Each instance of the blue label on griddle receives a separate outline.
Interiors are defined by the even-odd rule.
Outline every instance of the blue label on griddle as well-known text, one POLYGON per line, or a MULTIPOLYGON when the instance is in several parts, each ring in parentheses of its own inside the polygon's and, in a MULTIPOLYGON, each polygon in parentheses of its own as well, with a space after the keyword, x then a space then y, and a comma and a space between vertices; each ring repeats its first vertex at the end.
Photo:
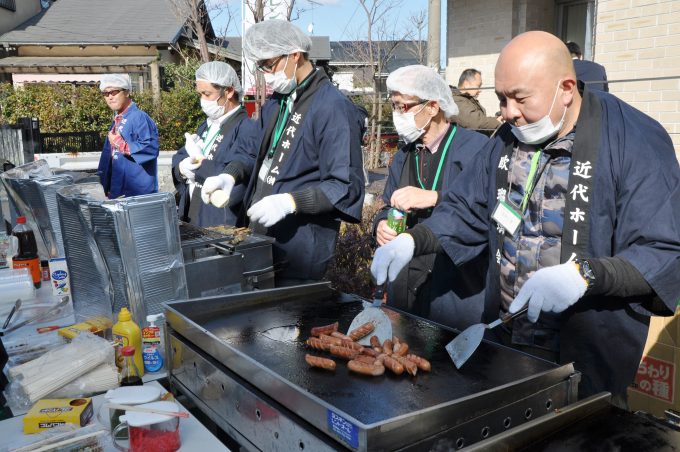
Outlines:
POLYGON ((358 428, 353 424, 341 416, 331 410, 327 410, 327 418, 328 428, 334 433, 340 437, 340 439, 348 444, 353 448, 358 448, 358 428))

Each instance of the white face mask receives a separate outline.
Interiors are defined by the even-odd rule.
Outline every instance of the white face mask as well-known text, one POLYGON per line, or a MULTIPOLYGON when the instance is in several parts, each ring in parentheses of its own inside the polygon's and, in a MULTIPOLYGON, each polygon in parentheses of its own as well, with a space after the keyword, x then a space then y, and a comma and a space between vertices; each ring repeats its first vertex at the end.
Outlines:
POLYGON ((401 113, 397 111, 393 111, 393 122, 397 132, 407 145, 415 141, 422 136, 430 122, 431 118, 422 128, 418 128, 415 121, 415 115, 424 109, 426 105, 425 105, 417 112, 411 112, 401 113))
POLYGON ((222 97, 221 95, 219 99, 213 100, 206 100, 202 98, 200 99, 201 107, 203 111, 209 119, 215 120, 224 115, 224 106, 218 104, 218 100, 222 97))
POLYGON ((288 94, 294 90, 297 85, 297 82, 295 77, 295 73, 297 69, 297 62, 296 64, 292 79, 287 78, 285 71, 289 56, 286 57, 286 62, 283 69, 274 73, 265 73, 264 76, 266 84, 274 91, 281 94, 288 94))
POLYGON ((529 145, 542 143, 557 134, 562 127, 566 114, 566 106, 560 120, 557 124, 553 124, 550 118, 550 114, 555 103, 559 89, 559 82, 548 114, 536 122, 522 126, 511 125, 512 131, 513 133, 519 141, 529 145))

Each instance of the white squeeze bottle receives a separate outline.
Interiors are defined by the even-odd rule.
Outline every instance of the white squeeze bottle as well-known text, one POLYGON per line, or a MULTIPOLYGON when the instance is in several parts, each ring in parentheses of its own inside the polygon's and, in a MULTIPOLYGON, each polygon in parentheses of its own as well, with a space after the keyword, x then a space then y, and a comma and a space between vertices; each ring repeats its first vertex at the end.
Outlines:
POLYGON ((163 368, 164 362, 163 356, 164 349, 162 332, 160 327, 156 326, 155 322, 164 318, 163 314, 147 315, 146 320, 148 324, 142 331, 142 353, 145 372, 158 372, 163 368))

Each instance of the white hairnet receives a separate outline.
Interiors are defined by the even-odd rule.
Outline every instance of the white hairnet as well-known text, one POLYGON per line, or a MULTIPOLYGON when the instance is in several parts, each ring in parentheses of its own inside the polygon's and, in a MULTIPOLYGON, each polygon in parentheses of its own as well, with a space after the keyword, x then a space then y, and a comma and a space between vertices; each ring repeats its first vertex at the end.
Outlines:
POLYGON ((249 27, 245 34, 243 45, 244 54, 249 60, 258 61, 268 59, 283 55, 287 55, 296 52, 303 52, 308 53, 311 48, 311 39, 306 35, 299 28, 287 21, 283 20, 272 19, 263 21, 255 24, 249 27))
POLYGON ((195 74, 196 80, 201 80, 224 87, 233 87, 237 93, 241 93, 242 91, 241 85, 235 70, 227 63, 219 61, 212 61, 201 65, 196 71, 195 74))
POLYGON ((117 88, 126 90, 131 91, 131 82, 130 78, 128 74, 106 74, 101 76, 100 83, 100 91, 103 91, 107 88, 117 88))
POLYGON ((450 88, 443 78, 434 70, 428 67, 421 65, 412 65, 399 68, 389 74, 386 83, 388 91, 393 92, 398 92, 404 95, 414 96, 422 100, 437 101, 446 118, 450 119, 459 113, 458 108, 453 99, 450 88))

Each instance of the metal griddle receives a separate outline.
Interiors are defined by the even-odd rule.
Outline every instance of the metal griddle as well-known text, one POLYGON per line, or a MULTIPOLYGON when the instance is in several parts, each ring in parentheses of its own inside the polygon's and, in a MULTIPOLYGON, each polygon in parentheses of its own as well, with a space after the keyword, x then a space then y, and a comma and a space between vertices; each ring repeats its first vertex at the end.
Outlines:
MULTIPOLYGON (((362 309, 362 298, 337 293, 324 284, 309 285, 169 303, 166 312, 171 334, 201 350, 218 368, 222 366, 299 417, 301 424, 309 424, 349 448, 361 450, 381 450, 399 448, 423 438, 449 430, 506 406, 511 406, 544 392, 549 400, 544 413, 574 401, 578 379, 572 365, 558 365, 485 341, 463 369, 457 370, 443 347, 457 335, 453 330, 386 308, 393 323, 394 334, 409 344, 411 351, 431 361, 432 373, 421 372, 415 377, 387 373, 380 377, 369 377, 350 373, 341 359, 335 372, 309 368, 303 359, 307 352, 325 356, 324 352, 311 351, 304 344, 312 327, 339 321, 342 331, 362 309), (346 432, 338 431, 331 418, 347 422, 346 432)), ((180 378, 187 378, 185 368, 180 378)))

